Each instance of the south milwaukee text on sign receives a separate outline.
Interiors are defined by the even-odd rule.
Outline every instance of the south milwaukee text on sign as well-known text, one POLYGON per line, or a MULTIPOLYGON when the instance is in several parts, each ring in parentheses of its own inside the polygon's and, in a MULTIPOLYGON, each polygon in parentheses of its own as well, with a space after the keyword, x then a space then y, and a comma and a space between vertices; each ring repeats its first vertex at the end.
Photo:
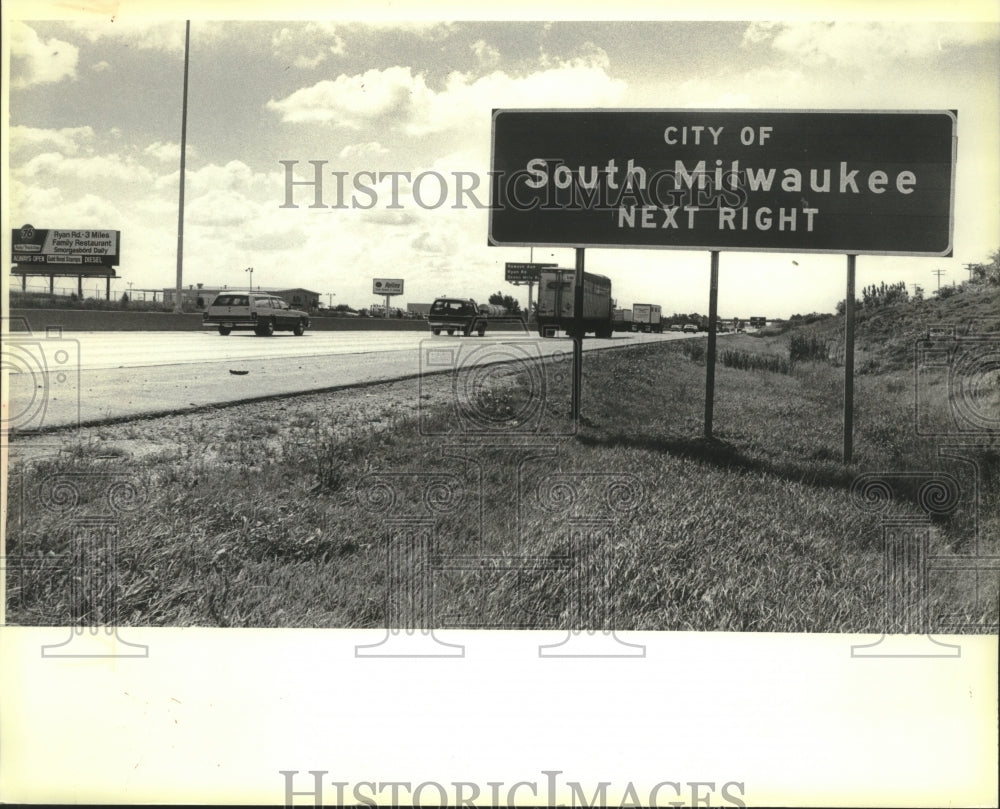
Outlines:
POLYGON ((952 251, 955 152, 957 117, 954 111, 731 111, 682 109, 678 110, 494 110, 493 119, 489 240, 492 245, 706 249, 949 256, 952 251))

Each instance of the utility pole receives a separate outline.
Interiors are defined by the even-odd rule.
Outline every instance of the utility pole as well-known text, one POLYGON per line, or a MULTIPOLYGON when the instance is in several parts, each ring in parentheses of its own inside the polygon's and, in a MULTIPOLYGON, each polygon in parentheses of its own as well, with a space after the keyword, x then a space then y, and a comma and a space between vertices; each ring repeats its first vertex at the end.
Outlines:
POLYGON ((973 269, 976 264, 970 263, 965 263, 965 267, 969 273, 969 281, 971 282, 973 279, 973 269))
POLYGON ((176 268, 176 292, 174 306, 174 312, 179 313, 183 311, 182 302, 183 270, 183 237, 184 215, 185 172, 186 162, 186 135, 188 95, 189 50, 190 19, 185 25, 185 43, 183 83, 179 184, 178 226, 176 268))
POLYGON ((940 291, 940 279, 941 275, 946 274, 946 271, 940 269, 936 269, 932 271, 937 277, 937 290, 940 291))

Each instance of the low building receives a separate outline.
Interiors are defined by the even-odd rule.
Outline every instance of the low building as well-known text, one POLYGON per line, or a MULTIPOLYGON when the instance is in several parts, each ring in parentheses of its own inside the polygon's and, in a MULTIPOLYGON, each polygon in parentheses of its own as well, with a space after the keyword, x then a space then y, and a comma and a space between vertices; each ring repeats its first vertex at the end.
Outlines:
MULTIPOLYGON (((208 287, 200 283, 181 288, 181 301, 183 305, 199 309, 207 307, 218 293, 226 287, 213 286, 208 287)), ((164 303, 169 306, 175 306, 177 289, 172 287, 162 289, 164 303)))
POLYGON ((302 288, 295 288, 291 289, 272 289, 266 290, 280 297, 293 308, 311 312, 319 308, 320 304, 320 293, 302 288))

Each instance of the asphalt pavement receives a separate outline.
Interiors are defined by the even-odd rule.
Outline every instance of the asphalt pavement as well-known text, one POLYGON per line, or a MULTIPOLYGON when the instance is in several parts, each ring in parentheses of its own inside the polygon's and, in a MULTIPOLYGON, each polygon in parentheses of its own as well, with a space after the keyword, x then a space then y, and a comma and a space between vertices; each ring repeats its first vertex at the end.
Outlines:
MULTIPOLYGON (((21 431, 42 430, 171 413, 240 401, 361 385, 431 373, 447 373, 474 365, 502 361, 528 361, 555 354, 572 354, 572 341, 566 338, 543 338, 507 334, 484 338, 436 337, 423 333, 314 333, 299 337, 290 334, 264 338, 236 333, 225 338, 216 333, 121 332, 67 334, 53 340, 10 336, 4 351, 5 390, 9 391, 7 427, 21 431)), ((681 338, 679 334, 648 335, 620 334, 610 339, 585 339, 584 351, 618 348, 646 341, 681 338)))

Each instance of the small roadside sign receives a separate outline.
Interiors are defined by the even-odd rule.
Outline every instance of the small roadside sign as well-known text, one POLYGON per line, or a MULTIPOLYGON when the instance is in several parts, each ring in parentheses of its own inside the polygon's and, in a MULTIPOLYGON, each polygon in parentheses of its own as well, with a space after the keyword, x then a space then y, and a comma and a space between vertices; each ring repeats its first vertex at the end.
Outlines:
POLYGON ((373 294, 382 295, 401 295, 404 291, 404 279, 373 278, 373 294))
POLYGON ((553 268, 559 265, 552 263, 525 263, 507 262, 505 265, 505 281, 513 283, 538 283, 541 270, 547 268, 553 268))

